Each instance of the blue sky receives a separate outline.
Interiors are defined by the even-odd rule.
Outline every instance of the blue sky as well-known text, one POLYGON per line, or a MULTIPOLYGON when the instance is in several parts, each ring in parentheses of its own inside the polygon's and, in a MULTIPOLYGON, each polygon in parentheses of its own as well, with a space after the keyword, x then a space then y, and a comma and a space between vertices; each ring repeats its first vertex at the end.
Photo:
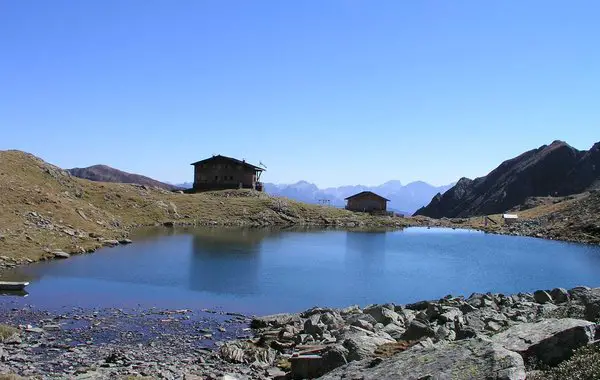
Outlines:
POLYGON ((192 180, 191 162, 219 153, 267 164, 264 181, 286 183, 303 179, 325 186, 348 184, 377 184, 394 178, 406 182, 419 179, 438 185, 485 174, 505 159, 560 138, 583 150, 600 140, 600 22, 600 3, 593 1, 356 1, 153 1, 149 0, 53 1, 3 0, 0 5, 0 149, 23 149, 62 167, 86 166, 99 163, 173 182, 192 180))

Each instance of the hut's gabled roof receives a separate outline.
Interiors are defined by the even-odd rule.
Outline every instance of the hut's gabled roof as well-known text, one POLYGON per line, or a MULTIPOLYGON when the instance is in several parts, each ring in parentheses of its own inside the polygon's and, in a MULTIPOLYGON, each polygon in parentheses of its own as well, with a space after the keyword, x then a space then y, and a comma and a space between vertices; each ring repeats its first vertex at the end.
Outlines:
POLYGON ((373 192, 369 191, 364 191, 360 192, 344 199, 347 200, 351 199, 365 196, 370 195, 380 198, 386 201, 390 201, 390 200, 379 195, 373 192))
POLYGON ((248 163, 243 160, 239 160, 234 158, 221 155, 217 155, 209 158, 192 163, 191 165, 195 165, 207 163, 212 161, 216 159, 231 161, 233 163, 245 166, 245 167, 258 171, 265 171, 265 169, 248 163))

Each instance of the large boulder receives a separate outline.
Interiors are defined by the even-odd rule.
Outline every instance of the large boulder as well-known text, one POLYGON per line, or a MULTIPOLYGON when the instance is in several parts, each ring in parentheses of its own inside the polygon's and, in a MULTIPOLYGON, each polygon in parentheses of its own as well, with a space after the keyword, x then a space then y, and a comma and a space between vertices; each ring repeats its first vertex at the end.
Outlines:
POLYGON ((579 287, 571 290, 571 296, 576 299, 584 305, 585 309, 585 318, 590 321, 595 321, 600 319, 600 288, 593 288, 579 287))
POLYGON ((387 343, 393 343, 396 341, 387 334, 383 333, 379 333, 378 335, 355 335, 344 340, 343 345, 348 351, 347 360, 350 361, 361 360, 372 356, 378 347, 387 343))
POLYGON ((594 341, 597 327, 595 323, 576 319, 567 318, 563 319, 549 319, 534 323, 525 323, 513 326, 507 330, 492 337, 492 341, 507 349, 518 353, 526 359, 534 358, 549 365, 555 365, 569 358, 574 350, 594 341))
POLYGON ((289 324, 296 323, 300 323, 300 316, 297 314, 293 314, 284 313, 278 314, 254 318, 251 322, 251 327, 254 328, 277 327, 281 327, 289 324))
POLYGON ((348 350, 342 346, 338 345, 328 347, 322 354, 303 355, 301 356, 294 356, 289 359, 291 366, 290 377, 293 379, 299 379, 316 378, 341 366, 347 364, 346 356, 348 355, 348 350))
POLYGON ((370 359, 358 361, 339 368, 319 378, 323 380, 354 379, 371 380, 385 379, 390 380, 447 379, 460 379, 519 380, 524 380, 526 375, 523 360, 519 355, 487 340, 477 338, 456 342, 442 343, 427 347, 416 347, 400 353, 386 359, 370 359))
POLYGON ((399 314, 398 314, 393 310, 393 306, 391 308, 386 305, 378 305, 363 309, 364 313, 372 316, 377 323, 381 323, 385 325, 398 322, 401 318, 399 314))
POLYGON ((402 337, 403 340, 411 341, 412 340, 418 340, 427 337, 435 337, 435 331, 429 325, 422 321, 416 319, 411 321, 402 337))
POLYGON ((219 355, 223 360, 234 363, 242 363, 250 365, 250 364, 263 367, 268 367, 274 364, 276 357, 276 351, 270 348, 262 348, 245 341, 229 341, 219 348, 219 355))
POLYGON ((567 290, 563 288, 554 288, 550 293, 551 296, 555 303, 561 303, 568 302, 570 298, 570 296, 567 290))
POLYGON ((540 304, 545 304, 553 301, 551 295, 547 292, 543 290, 538 290, 534 292, 534 301, 540 304))

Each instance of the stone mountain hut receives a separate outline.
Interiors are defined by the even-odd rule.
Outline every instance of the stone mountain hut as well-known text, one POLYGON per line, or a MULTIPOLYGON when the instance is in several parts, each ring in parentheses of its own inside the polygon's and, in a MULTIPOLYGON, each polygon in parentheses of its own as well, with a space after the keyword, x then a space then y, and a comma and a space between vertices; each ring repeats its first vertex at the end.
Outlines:
POLYGON ((351 196, 345 199, 347 202, 346 208, 347 210, 363 212, 387 212, 387 202, 390 200, 370 191, 364 191, 357 194, 351 196))
POLYGON ((228 189, 254 189, 259 191, 263 191, 263 185, 260 181, 260 176, 265 169, 248 163, 246 161, 220 155, 217 155, 210 158, 192 163, 194 167, 194 176, 193 191, 217 190, 228 189))

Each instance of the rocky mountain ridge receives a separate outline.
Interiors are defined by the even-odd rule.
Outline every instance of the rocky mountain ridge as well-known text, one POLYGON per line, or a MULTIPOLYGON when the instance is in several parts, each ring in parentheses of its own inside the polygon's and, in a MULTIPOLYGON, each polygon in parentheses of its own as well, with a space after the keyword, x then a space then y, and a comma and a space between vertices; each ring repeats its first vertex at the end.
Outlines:
POLYGON ((591 188, 597 187, 600 181, 600 143, 595 143, 589 151, 580 151, 561 141, 557 141, 526 152, 514 158, 505 161, 487 175, 474 179, 462 178, 450 189, 443 194, 436 194, 428 205, 419 209, 415 214, 437 218, 447 217, 452 218, 502 213, 524 203, 529 197, 562 196, 580 193, 591 188))

